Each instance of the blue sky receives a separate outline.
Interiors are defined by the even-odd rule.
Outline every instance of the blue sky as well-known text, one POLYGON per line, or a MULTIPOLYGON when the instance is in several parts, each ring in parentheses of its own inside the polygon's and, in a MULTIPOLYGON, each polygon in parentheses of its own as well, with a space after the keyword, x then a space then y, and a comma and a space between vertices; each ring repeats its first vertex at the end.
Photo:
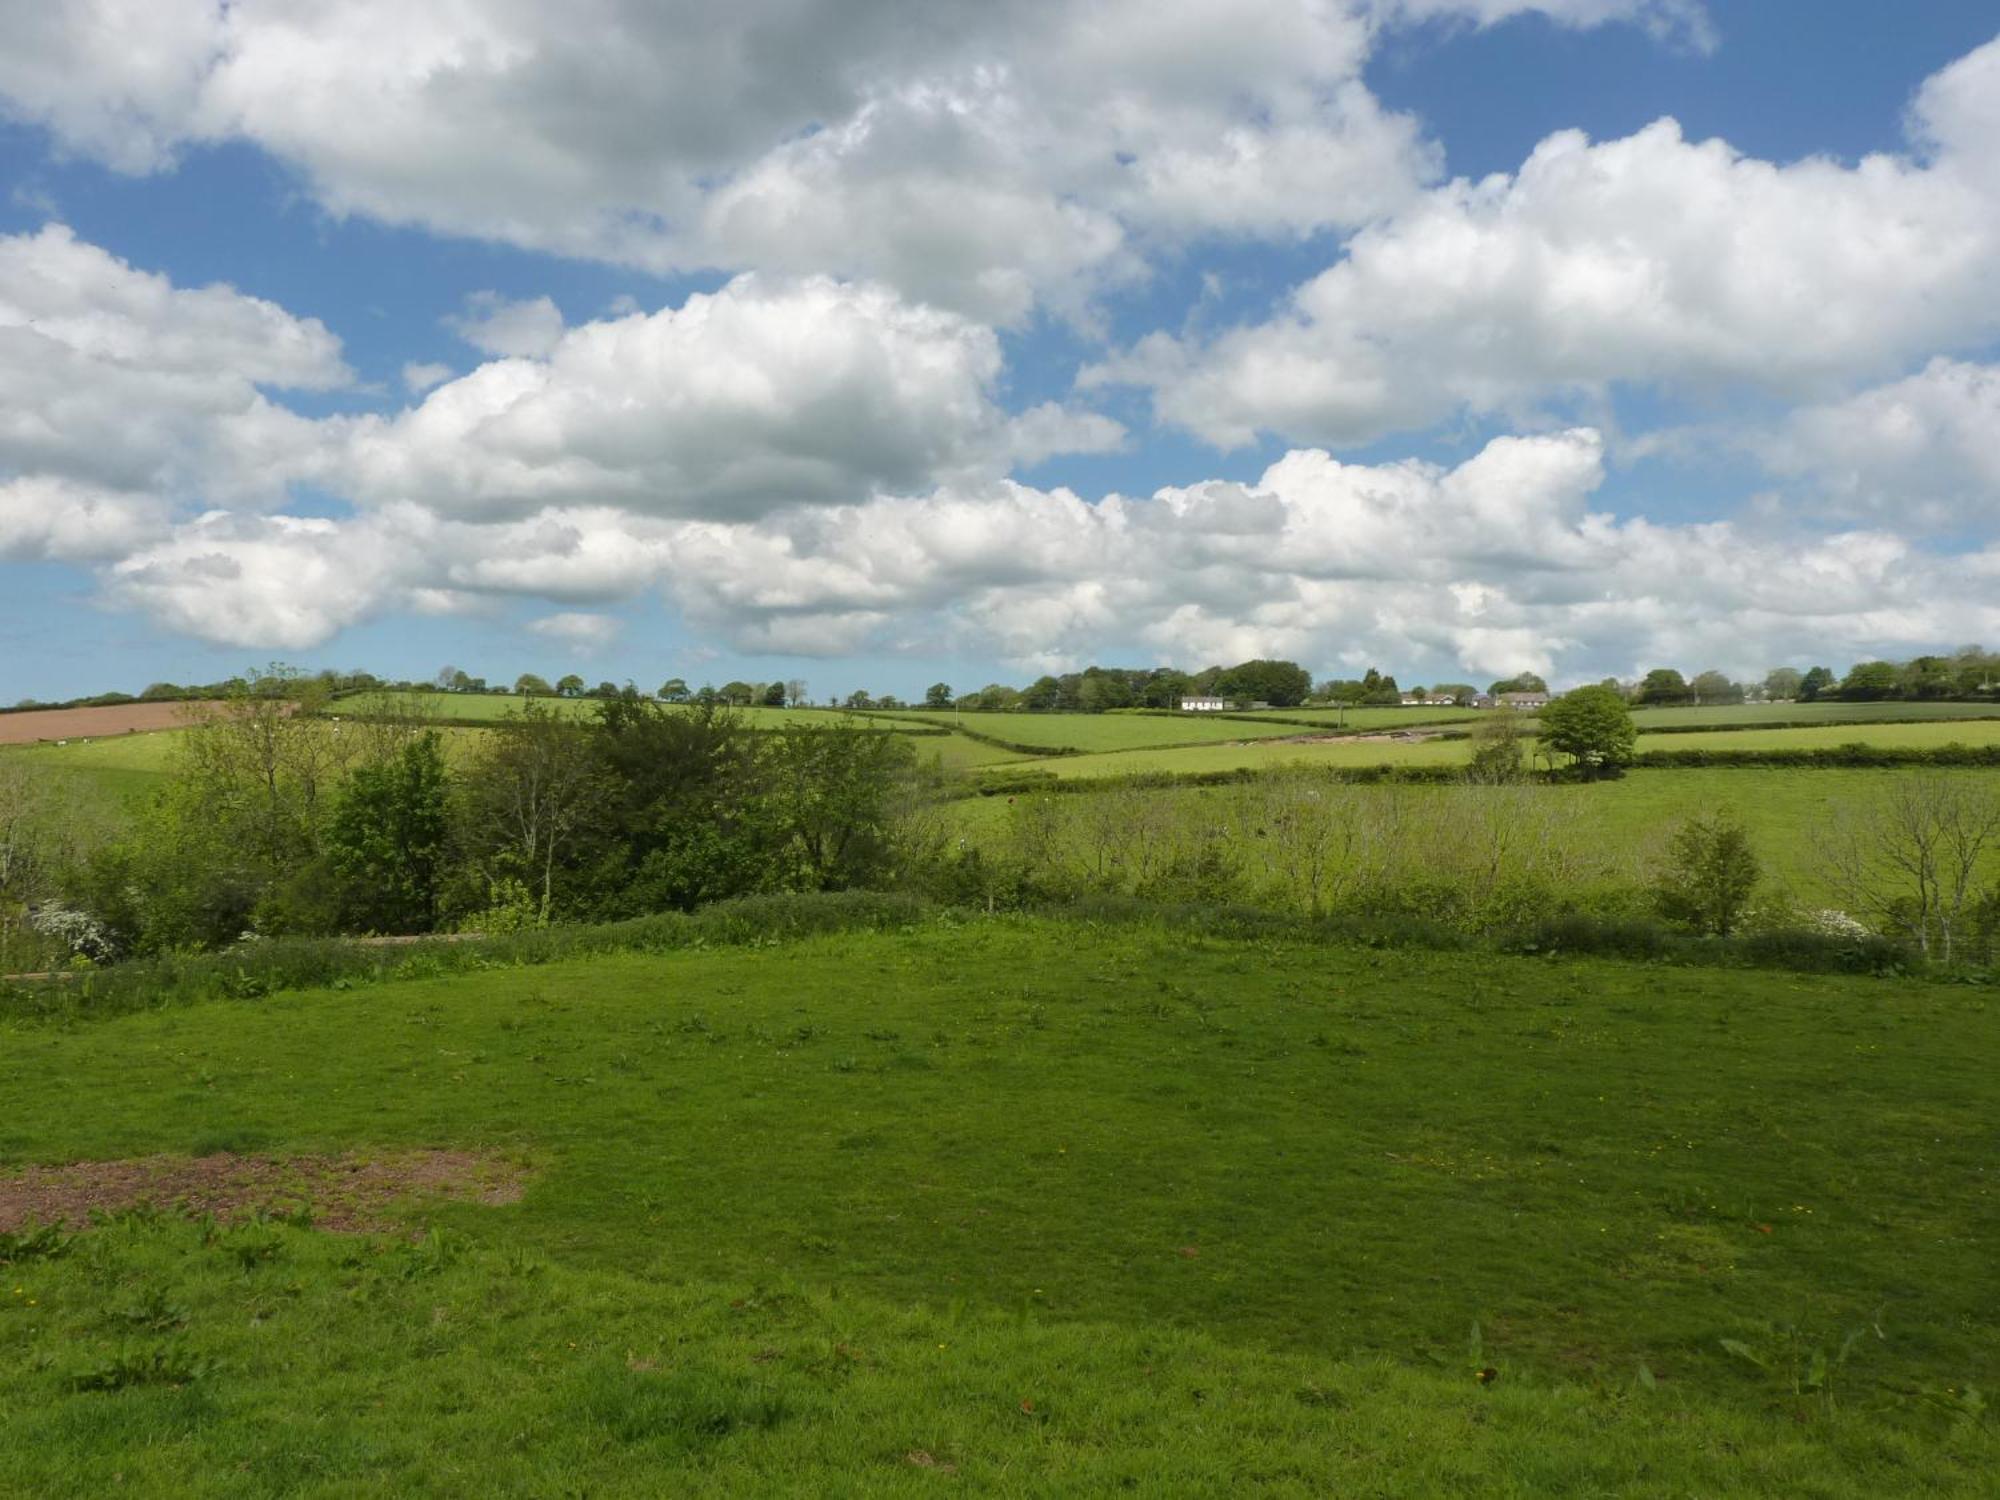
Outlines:
POLYGON ((1690 0, 1382 0, 1375 4, 986 4, 930 34, 897 5, 771 0, 727 16, 593 0, 557 29, 500 4, 467 6, 456 33, 372 0, 331 19, 256 0, 95 27, 87 4, 19 9, 0 79, 0 574, 0 701, 217 677, 269 659, 425 677, 447 662, 504 681, 525 670, 632 681, 806 678, 817 695, 1020 679, 1066 665, 1294 656, 1323 676, 1376 663, 1409 679, 1760 669, 2000 638, 2000 375, 2000 48, 1990 3, 1694 5, 1690 0))

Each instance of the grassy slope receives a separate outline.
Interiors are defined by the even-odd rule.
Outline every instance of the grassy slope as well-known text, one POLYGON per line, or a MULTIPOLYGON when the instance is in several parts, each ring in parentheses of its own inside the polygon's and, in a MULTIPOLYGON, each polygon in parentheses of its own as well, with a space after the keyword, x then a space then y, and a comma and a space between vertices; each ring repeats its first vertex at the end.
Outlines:
MULTIPOLYGON (((1400 739, 1350 737, 1323 741, 1282 740, 1098 753, 1050 761, 1047 768, 1064 778, 1115 776, 1147 772, 1196 772, 1296 764, 1343 766, 1464 764, 1472 750, 1467 739, 1400 739)), ((1744 728, 1664 734, 1639 734, 1638 751, 1749 750, 1830 748, 1856 742, 1892 748, 1929 748, 1953 743, 1982 746, 2000 744, 2000 720, 1933 720, 1794 728, 1744 728)), ((1535 742, 1528 737, 1523 746, 1532 756, 1535 742)), ((1641 727, 1651 720, 1642 715, 1637 717, 1641 727)))
POLYGON ((174 1227, 101 1233, 86 1254, 8 1268, 0 1297, 0 1444, 31 1493, 67 1493, 124 1471, 151 1493, 412 1493, 478 1471, 491 1493, 732 1491, 911 1492, 949 1477, 906 1457, 926 1452, 990 1493, 1080 1493, 1129 1481, 1157 1492, 1222 1494, 1251 1482, 1323 1494, 1332 1475, 1392 1493, 1978 1493, 1996 1457, 1991 1427, 1951 1428, 1952 1391, 2000 1377, 1992 1156, 1994 1008, 1978 991, 1461 956, 1185 945, 1156 934, 1007 921, 771 949, 643 958, 133 1016, 76 1031, 16 1030, 0 1038, 0 1161, 118 1156, 231 1142, 275 1151, 456 1144, 524 1155, 542 1172, 519 1208, 442 1211, 460 1258, 239 1229, 212 1248, 174 1227), (172 1347, 117 1316, 152 1293, 185 1311, 181 1346, 225 1363, 188 1389, 66 1394, 62 1376, 127 1348, 172 1347), (1721 1349, 1726 1337, 1781 1365, 1877 1323, 1839 1374, 1835 1408, 1721 1349))

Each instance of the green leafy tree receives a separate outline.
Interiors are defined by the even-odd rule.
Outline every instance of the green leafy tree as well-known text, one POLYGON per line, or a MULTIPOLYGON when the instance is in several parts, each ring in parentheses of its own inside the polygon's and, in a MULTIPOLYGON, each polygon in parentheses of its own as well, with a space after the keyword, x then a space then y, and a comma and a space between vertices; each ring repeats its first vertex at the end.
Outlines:
POLYGON ((1951 659, 1934 655, 1924 655, 1915 658, 1903 666, 1899 674, 1898 691, 1900 696, 1915 700, 1936 700, 1950 697, 1956 689, 1954 668, 1951 659))
POLYGON ((949 683, 939 682, 931 685, 925 692, 925 706, 930 709, 945 709, 952 706, 953 696, 949 683))
POLYGON ((1839 696, 1845 701, 1876 701, 1896 697, 1899 690, 1899 673, 1894 664, 1884 661, 1871 661, 1854 665, 1839 686, 1839 696))
POLYGON ((690 697, 690 691, 686 680, 676 677, 667 680, 660 688, 657 696, 663 701, 670 703, 685 703, 690 697))
POLYGON ((340 883, 342 927, 384 933, 421 933, 435 928, 449 831, 449 779, 439 734, 430 730, 409 741, 392 759, 358 767, 343 785, 328 830, 328 845, 334 871, 340 883))
POLYGON ((786 686, 781 680, 769 684, 763 689, 759 699, 763 707, 784 708, 786 701, 786 686))
POLYGON ((1836 678, 1829 668, 1822 666, 1813 666, 1802 676, 1797 699, 1802 702, 1816 701, 1835 686, 1836 678))
POLYGON ((1695 695, 1680 671, 1672 668, 1656 668, 1647 672, 1642 679, 1638 697, 1640 703, 1648 705, 1681 705, 1695 702, 1695 695))
POLYGON ((555 685, 555 690, 558 695, 565 697, 579 697, 584 693, 586 685, 581 676, 572 673, 561 677, 555 685))
POLYGON ((1472 732, 1473 747, 1468 769, 1468 779, 1493 786, 1520 781, 1525 773, 1524 732, 1520 715, 1512 708, 1503 704, 1482 718, 1472 732))
POLYGON ((1312 687, 1310 675, 1295 662, 1269 659, 1254 659, 1219 672, 1213 690, 1221 696, 1244 702, 1266 702, 1278 707, 1292 707, 1303 703, 1310 694, 1312 687))
POLYGON ((515 693, 525 696, 550 696, 553 692, 553 687, 543 678, 533 673, 524 673, 518 677, 514 686, 515 693))
POLYGON ((1589 779, 1615 774, 1633 758, 1636 734, 1629 707, 1620 695, 1599 685, 1577 688, 1553 700, 1539 715, 1540 740, 1545 750, 1568 757, 1578 773, 1589 779))
POLYGON ((1694 699, 1703 705, 1740 704, 1745 700, 1745 688, 1718 670, 1711 669, 1698 674, 1689 686, 1694 699))
POLYGON ((1766 697, 1773 701, 1792 701, 1800 698, 1804 675, 1793 667, 1778 667, 1769 672, 1764 680, 1763 686, 1766 697))
POLYGON ((898 792, 915 770, 915 753, 908 736, 857 731, 836 725, 791 725, 767 740, 760 759, 762 790, 756 823, 773 837, 777 883, 794 890, 837 890, 869 885, 888 873, 893 861, 893 828, 898 792))
POLYGON ((1053 676, 1043 675, 1021 692, 1019 702, 1023 709, 1032 712, 1043 712, 1055 710, 1060 692, 1060 685, 1053 676))
POLYGON ((556 875, 578 843, 589 816, 604 793, 588 726, 539 699, 528 699, 495 728, 482 734, 462 777, 467 844, 483 864, 489 884, 513 878, 537 893, 539 921, 548 922, 556 905, 556 875))
POLYGON ((1728 936, 1741 922, 1760 880, 1760 867, 1745 829, 1729 815, 1701 814, 1682 824, 1669 841, 1665 864, 1656 880, 1655 892, 1660 911, 1668 919, 1705 934, 1728 936))

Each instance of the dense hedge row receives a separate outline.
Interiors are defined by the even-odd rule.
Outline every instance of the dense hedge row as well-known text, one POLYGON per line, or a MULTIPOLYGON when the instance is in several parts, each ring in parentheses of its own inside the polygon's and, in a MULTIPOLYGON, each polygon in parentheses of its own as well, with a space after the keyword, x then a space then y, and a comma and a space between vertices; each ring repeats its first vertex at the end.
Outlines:
POLYGON ((226 951, 134 961, 50 979, 0 985, 0 1016, 78 1018, 218 999, 248 1000, 283 991, 326 986, 347 987, 471 972, 487 968, 529 966, 619 952, 659 952, 793 940, 826 932, 900 927, 928 915, 931 907, 917 897, 895 892, 844 892, 750 897, 722 902, 688 913, 665 913, 617 923, 549 926, 475 940, 422 940, 388 947, 344 938, 278 938, 250 942, 226 951))
POLYGON ((1921 767, 1946 768, 2000 767, 2000 746, 1969 746, 1956 742, 1934 747, 1888 747, 1856 742, 1820 748, 1787 748, 1652 750, 1639 753, 1632 764, 1637 768, 1664 769, 1689 768, 1794 768, 1801 769, 1921 767))

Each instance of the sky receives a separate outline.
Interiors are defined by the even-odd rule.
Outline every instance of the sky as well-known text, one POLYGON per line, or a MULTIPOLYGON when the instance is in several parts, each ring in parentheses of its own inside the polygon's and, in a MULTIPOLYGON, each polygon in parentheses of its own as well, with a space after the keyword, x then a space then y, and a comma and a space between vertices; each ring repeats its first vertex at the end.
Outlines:
POLYGON ((449 665, 504 683, 523 672, 636 682, 805 679, 815 698, 1025 681, 1045 671, 1289 657, 1323 678, 1380 666, 1407 685, 1539 672, 1560 684, 1671 666, 1736 674, 2000 642, 2000 16, 1983 0, 740 0, 437 0, 0 0, 0 703, 219 678, 271 661, 425 679, 449 665))

